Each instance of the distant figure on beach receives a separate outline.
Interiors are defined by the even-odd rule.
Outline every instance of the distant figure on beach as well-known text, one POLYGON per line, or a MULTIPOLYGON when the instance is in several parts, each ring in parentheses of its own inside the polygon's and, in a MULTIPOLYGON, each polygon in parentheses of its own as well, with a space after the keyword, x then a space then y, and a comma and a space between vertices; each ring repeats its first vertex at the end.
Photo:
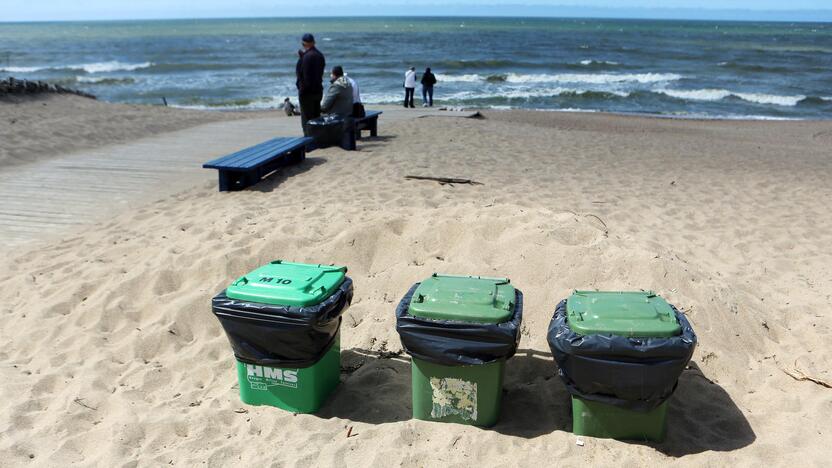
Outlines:
POLYGON ((405 74, 404 84, 405 92, 404 107, 415 108, 414 101, 414 96, 417 76, 416 75, 415 67, 411 67, 405 74))
POLYGON ((434 86, 437 82, 435 75, 431 72, 431 68, 427 66, 421 80, 422 88, 422 93, 423 107, 433 106, 433 94, 434 86))
POLYGON ((365 116, 365 112, 364 107, 361 101, 359 88, 357 82, 351 77, 346 73, 343 75, 350 84, 352 88, 353 102, 353 111, 352 116, 356 118, 360 118, 365 116))
POLYGON ((295 105, 291 102, 289 97, 286 97, 283 104, 283 109, 286 115, 291 117, 292 116, 300 115, 300 114, 297 110, 295 105))
POLYGON ((347 118, 351 118, 353 111, 353 90, 351 85, 344 73, 342 66, 334 66, 331 72, 330 86, 321 105, 321 110, 325 113, 338 115, 347 118))
POLYGON ((321 100, 323 96, 323 89, 322 82, 325 69, 325 59, 323 55, 315 46, 315 40, 313 34, 305 33, 302 38, 302 48, 299 52, 299 57, 296 67, 297 80, 296 84, 298 91, 301 119, 304 135, 308 135, 307 121, 319 117, 321 112, 321 100))

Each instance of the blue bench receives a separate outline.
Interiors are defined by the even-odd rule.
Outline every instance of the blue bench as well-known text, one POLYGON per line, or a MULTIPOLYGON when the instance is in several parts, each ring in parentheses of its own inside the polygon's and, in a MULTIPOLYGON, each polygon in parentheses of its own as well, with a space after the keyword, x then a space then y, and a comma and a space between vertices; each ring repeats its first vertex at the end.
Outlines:
POLYGON ((203 164, 203 168, 219 170, 219 191, 230 191, 241 190, 258 182, 266 175, 283 166, 302 162, 305 158, 308 146, 314 141, 311 137, 282 137, 273 139, 225 156, 215 159, 203 164))
POLYGON ((355 118, 355 139, 361 139, 361 130, 369 130, 371 138, 377 136, 378 117, 382 114, 382 111, 367 111, 364 117, 359 118, 355 118))

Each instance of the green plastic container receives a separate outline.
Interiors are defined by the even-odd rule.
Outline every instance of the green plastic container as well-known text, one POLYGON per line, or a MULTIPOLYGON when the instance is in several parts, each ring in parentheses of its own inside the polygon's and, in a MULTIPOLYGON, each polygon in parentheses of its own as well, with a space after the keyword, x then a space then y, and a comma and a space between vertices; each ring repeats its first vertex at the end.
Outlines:
POLYGON ((246 301, 277 305, 294 306, 309 306, 318 304, 334 293, 344 280, 347 268, 338 266, 296 263, 277 260, 256 269, 234 281, 226 290, 226 295, 230 298, 246 301))
MULTIPOLYGON (((504 360, 482 365, 460 366, 446 366, 412 358, 412 383, 413 417, 422 420, 450 422, 486 427, 494 425, 499 416, 505 365, 504 360)), ((470 276, 435 275, 422 282, 413 294, 408 312, 411 316, 478 323, 500 323, 510 320, 514 314, 515 290, 508 279, 470 276)))
POLYGON ((241 399, 245 404, 273 406, 296 413, 313 413, 319 409, 338 385, 340 378, 340 336, 336 336, 334 343, 328 352, 312 367, 297 369, 260 366, 237 361, 237 372, 241 399))
MULTIPOLYGON (((678 335, 682 331, 673 310, 665 300, 650 291, 626 292, 576 291, 567 299, 567 322, 572 330, 582 335, 599 334, 633 337, 666 337, 678 335)), ((667 401, 651 411, 645 413, 587 400, 572 396, 573 432, 577 435, 630 440, 663 441, 666 431, 667 401)))
MULTIPOLYGON (((340 382, 340 333, 328 352, 315 364, 306 368, 282 368, 255 365, 237 361, 237 371, 241 400, 247 404, 273 406, 297 413, 312 413, 320 408, 340 382)), ((228 298, 275 305, 298 306, 312 306, 320 303, 333 294, 345 279, 346 267, 285 262, 278 260, 254 270, 238 279, 225 290, 228 298)))

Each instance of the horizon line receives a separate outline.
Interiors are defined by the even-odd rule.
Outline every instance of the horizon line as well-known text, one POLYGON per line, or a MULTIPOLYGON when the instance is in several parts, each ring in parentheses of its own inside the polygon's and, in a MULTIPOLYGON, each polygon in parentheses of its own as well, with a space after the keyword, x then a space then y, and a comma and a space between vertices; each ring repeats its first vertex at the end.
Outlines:
POLYGON ((683 21, 756 23, 805 23, 828 24, 832 23, 832 9, 788 9, 790 10, 711 8, 696 9, 692 8, 635 8, 646 13, 653 12, 664 12, 671 16, 634 16, 616 15, 615 11, 634 10, 630 8, 577 7, 612 12, 610 16, 604 16, 572 14, 560 15, 536 14, 458 14, 452 13, 440 15, 408 15, 404 14, 348 15, 335 14, 331 15, 250 15, 232 16, 219 15, 123 18, 52 19, 34 20, 0 20, 0 24, 73 23, 102 22, 178 21, 197 20, 296 19, 400 19, 407 18, 414 19, 481 18, 502 19, 574 19, 597 20, 639 20, 662 21, 683 21), (768 15, 775 14, 817 14, 828 15, 829 19, 772 19, 712 18, 673 16, 675 12, 696 12, 716 14, 737 13, 747 13, 768 15))

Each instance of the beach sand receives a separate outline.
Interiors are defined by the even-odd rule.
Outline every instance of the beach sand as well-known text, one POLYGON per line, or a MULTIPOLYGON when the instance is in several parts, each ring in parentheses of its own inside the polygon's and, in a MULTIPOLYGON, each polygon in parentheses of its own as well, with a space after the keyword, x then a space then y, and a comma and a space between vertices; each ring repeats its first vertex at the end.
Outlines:
POLYGON ((263 116, 266 112, 208 112, 160 106, 134 105, 106 103, 83 97, 71 95, 53 95, 45 94, 36 96, 0 96, 0 166, 7 167, 55 157, 69 152, 125 142, 155 134, 183 129, 206 123, 263 116))
MULTIPOLYGON (((5 256, 0 271, 0 380, 0 454, 7 465, 194 466, 516 466, 550 464, 643 466, 672 463, 695 466, 826 465, 831 441, 832 389, 786 375, 794 371, 832 382, 832 321, 828 310, 832 293, 832 216, 827 202, 832 198, 832 124, 825 122, 690 121, 573 113, 487 112, 484 119, 424 118, 384 125, 381 138, 363 141, 357 153, 331 148, 312 152, 304 164, 286 169, 244 192, 219 193, 213 180, 116 216, 56 241, 35 243, 5 256), (668 439, 659 445, 580 437, 572 435, 569 396, 559 379, 545 337, 554 306, 575 288, 652 289, 688 313, 700 343, 670 403, 668 439), (346 265, 355 283, 355 298, 342 323, 342 384, 318 415, 294 415, 274 408, 245 406, 239 400, 231 348, 210 309, 210 298, 238 276, 273 259, 346 265), (519 354, 508 362, 501 421, 491 429, 410 420, 410 367, 395 330, 394 308, 409 286, 434 272, 507 276, 526 296, 519 354), (467 178, 483 185, 448 185, 403 179, 407 174, 467 178)), ((4 139, 4 152, 16 150, 4 139)))

